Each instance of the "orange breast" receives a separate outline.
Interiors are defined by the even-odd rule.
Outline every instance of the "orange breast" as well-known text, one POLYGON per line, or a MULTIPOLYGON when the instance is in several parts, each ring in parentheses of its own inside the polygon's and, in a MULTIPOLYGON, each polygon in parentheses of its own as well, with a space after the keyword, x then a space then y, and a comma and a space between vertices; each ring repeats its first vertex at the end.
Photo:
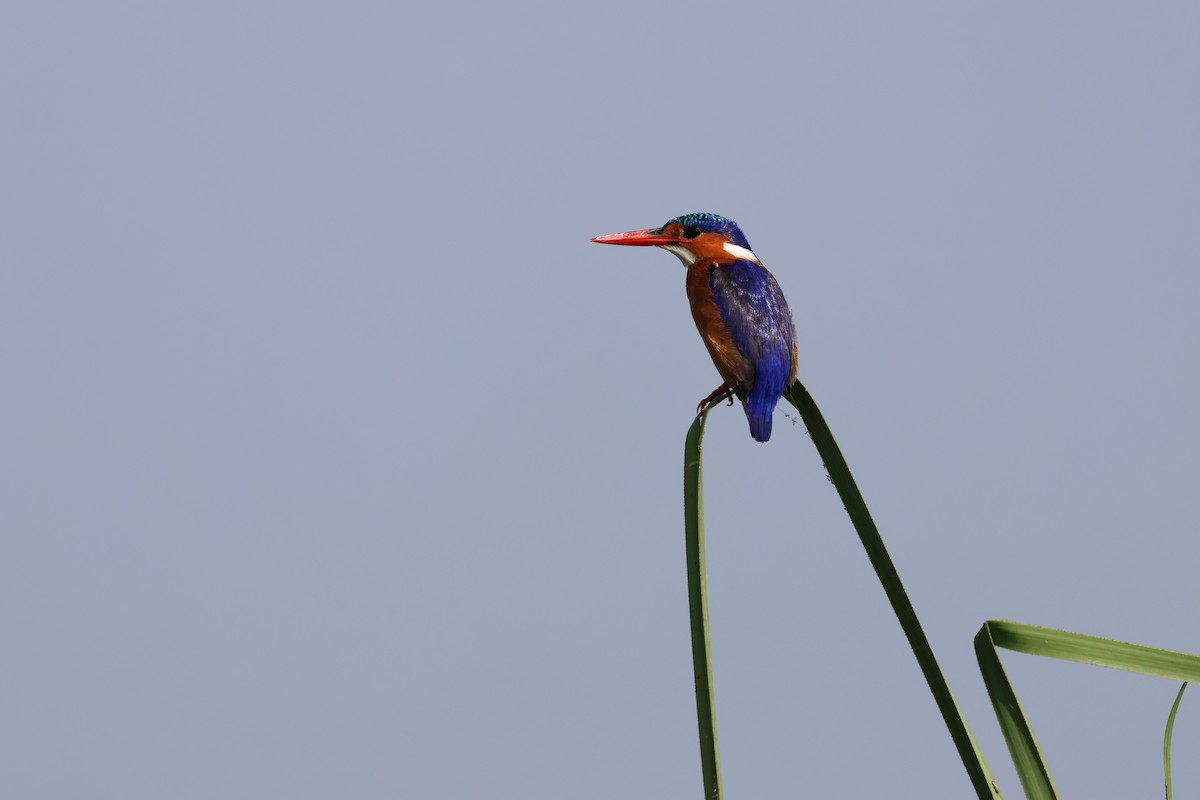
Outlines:
POLYGON ((737 348, 727 327, 721 318, 710 284, 709 271, 716 264, 710 259, 700 259, 687 268, 686 289, 695 323, 715 366, 725 383, 729 384, 742 398, 753 381, 753 365, 737 348))

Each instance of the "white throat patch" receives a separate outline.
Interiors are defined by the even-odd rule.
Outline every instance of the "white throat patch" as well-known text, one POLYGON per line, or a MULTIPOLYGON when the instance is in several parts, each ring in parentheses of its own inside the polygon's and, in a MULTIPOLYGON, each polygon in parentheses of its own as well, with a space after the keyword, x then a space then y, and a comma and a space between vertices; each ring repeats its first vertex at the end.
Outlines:
POLYGON ((681 261, 685 267, 695 263, 696 257, 690 250, 678 245, 659 245, 664 249, 676 255, 681 261))

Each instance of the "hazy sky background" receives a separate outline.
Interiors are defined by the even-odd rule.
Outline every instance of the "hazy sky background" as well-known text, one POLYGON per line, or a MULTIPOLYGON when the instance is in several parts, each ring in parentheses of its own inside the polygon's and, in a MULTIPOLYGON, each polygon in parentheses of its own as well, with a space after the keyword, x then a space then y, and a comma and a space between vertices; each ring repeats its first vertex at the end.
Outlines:
MULTIPOLYGON (((680 265, 666 252, 596 247, 587 238, 705 210, 734 217, 787 293, 797 321, 801 374, 839 438, 951 683, 1008 797, 1022 796, 976 669, 971 639, 986 618, 1012 619, 1197 653, 1200 342, 1200 8, 1194 3, 617 3, 598 4, 8 2, 0 14, 0 357, 5 412, 0 417, 0 795, 9 798, 700 798, 701 792, 688 634, 681 503, 682 444, 695 404, 720 382, 689 317, 680 265)), ((905 641, 805 432, 778 413, 769 445, 752 442, 740 409, 719 409, 710 419, 705 461, 710 595, 721 750, 728 797, 968 797, 971 788, 905 641)), ((1064 797, 1160 797, 1162 730, 1177 684, 1008 653, 1006 663, 1064 797)), ((1175 733, 1177 797, 1200 797, 1200 696, 1185 696, 1175 733)))

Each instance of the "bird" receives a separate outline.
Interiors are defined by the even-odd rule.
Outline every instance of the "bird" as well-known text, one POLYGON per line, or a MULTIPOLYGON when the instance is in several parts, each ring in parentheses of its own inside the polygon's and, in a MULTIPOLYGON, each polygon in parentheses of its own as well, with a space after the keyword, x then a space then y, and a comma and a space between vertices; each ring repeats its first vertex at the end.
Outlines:
POLYGON ((592 237, 594 243, 631 246, 657 246, 677 256, 686 268, 686 290, 695 324, 723 383, 696 407, 698 415, 709 407, 736 396, 743 406, 753 439, 766 443, 771 437, 773 411, 785 391, 796 381, 798 364, 794 321, 780 286, 752 250, 744 234, 734 221, 714 213, 691 213, 672 218, 660 227, 592 237))

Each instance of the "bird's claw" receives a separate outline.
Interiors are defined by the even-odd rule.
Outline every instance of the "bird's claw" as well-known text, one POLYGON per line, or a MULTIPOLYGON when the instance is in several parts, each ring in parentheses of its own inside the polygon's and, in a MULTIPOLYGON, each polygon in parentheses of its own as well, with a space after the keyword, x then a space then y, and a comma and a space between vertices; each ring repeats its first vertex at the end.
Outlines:
POLYGON ((723 400, 728 399, 729 405, 733 405, 734 392, 728 384, 723 384, 697 405, 696 411, 697 415, 701 414, 707 409, 718 404, 723 400))

